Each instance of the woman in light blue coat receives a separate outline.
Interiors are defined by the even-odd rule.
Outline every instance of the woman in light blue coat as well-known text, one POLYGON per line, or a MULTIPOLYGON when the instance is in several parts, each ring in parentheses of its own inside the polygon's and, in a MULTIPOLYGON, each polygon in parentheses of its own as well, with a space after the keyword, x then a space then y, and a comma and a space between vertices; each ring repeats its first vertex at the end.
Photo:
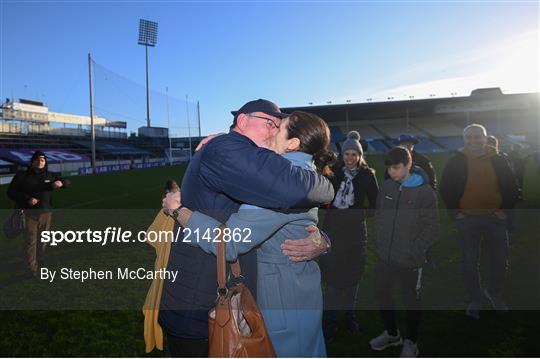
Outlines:
MULTIPOLYGON (((226 245, 227 261, 235 261, 239 255, 256 248, 258 265, 257 292, 257 301, 262 313, 276 352, 279 357, 326 357, 325 344, 322 329, 322 312, 323 306, 320 273, 318 265, 314 260, 294 262, 282 253, 281 246, 285 240, 293 238, 303 238, 307 236, 306 226, 318 224, 317 207, 305 211, 279 212, 244 204, 236 214, 231 215, 226 224, 231 234, 226 245)), ((330 139, 330 132, 325 122, 315 115, 297 111, 281 122, 280 131, 276 138, 275 152, 281 153, 295 165, 314 170, 327 175, 331 173, 328 165, 335 160, 335 155, 327 150, 330 139)), ((192 212, 183 206, 178 217, 180 224, 191 231, 191 245, 197 245, 206 252, 216 254, 218 244, 201 236, 208 232, 213 238, 222 223, 199 212, 192 212), (193 236, 197 229, 200 237, 193 236)))

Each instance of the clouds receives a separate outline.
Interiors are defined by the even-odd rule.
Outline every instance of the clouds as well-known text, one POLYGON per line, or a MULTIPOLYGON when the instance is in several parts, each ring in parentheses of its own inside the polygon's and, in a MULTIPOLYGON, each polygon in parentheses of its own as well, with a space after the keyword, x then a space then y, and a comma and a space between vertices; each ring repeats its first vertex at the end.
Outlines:
POLYGON ((439 97, 448 97, 452 95, 469 95, 471 91, 477 88, 494 87, 500 87, 505 93, 528 92, 539 92, 539 34, 537 29, 503 39, 499 42, 488 44, 479 44, 477 49, 452 55, 445 58, 434 58, 429 61, 418 63, 408 69, 395 74, 397 85, 363 91, 350 97, 363 101, 367 98, 371 98, 375 101, 386 101, 389 97, 395 100, 405 100, 412 96, 416 98, 426 98, 432 95, 439 97))

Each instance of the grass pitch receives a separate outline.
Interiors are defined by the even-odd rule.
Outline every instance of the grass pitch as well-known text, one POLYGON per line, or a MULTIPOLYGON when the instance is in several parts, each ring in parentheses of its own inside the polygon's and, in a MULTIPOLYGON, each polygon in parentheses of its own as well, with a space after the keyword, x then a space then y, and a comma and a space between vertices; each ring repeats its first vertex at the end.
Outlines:
MULTIPOLYGON (((535 338, 540 331, 540 267, 538 263, 540 253, 539 228, 540 188, 538 171, 529 163, 525 184, 525 201, 520 202, 516 220, 516 229, 511 238, 511 264, 506 289, 506 298, 511 310, 506 316, 489 311, 482 312, 480 321, 468 320, 461 309, 465 304, 465 295, 460 275, 460 252, 455 238, 457 233, 442 209, 441 213, 441 237, 432 250, 437 267, 426 269, 423 299, 429 310, 423 311, 419 342, 420 355, 437 357, 518 356, 527 357, 540 355, 535 338)), ((137 305, 143 301, 148 282, 142 282, 141 286, 130 287, 90 288, 88 294, 107 295, 112 298, 122 298, 117 306, 130 308, 123 310, 95 310, 95 302, 76 290, 72 298, 82 308, 86 303, 94 310, 5 310, 0 312, 0 356, 63 357, 113 357, 168 356, 167 352, 144 353, 143 328, 143 317, 137 305)), ((137 170, 84 177, 72 177, 72 188, 56 191, 53 206, 70 214, 74 222, 87 224, 112 223, 121 219, 126 225, 144 229, 159 209, 164 182, 170 178, 180 181, 185 167, 167 167, 157 169, 137 170)), ((329 356, 357 357, 399 356, 399 348, 376 353, 369 348, 368 341, 383 330, 378 311, 364 309, 374 307, 374 266, 376 258, 369 243, 366 272, 361 282, 358 297, 360 333, 350 336, 342 326, 337 338, 327 346, 329 356)), ((16 298, 23 308, 29 298, 48 300, 46 284, 22 278, 23 264, 23 239, 8 240, 0 236, 0 306, 5 297, 16 298)), ((83 265, 124 261, 152 267, 154 258, 153 251, 146 243, 128 247, 71 246, 52 248, 48 254, 48 262, 53 265, 76 263, 83 265)), ((0 186, 0 212, 3 218, 12 206, 5 193, 7 186, 0 186)), ((380 182, 384 171, 381 156, 368 156, 368 161, 376 170, 380 182)), ((439 177, 448 156, 444 154, 431 155, 439 177)), ((53 228, 70 228, 71 222, 57 214, 53 220, 53 228)))

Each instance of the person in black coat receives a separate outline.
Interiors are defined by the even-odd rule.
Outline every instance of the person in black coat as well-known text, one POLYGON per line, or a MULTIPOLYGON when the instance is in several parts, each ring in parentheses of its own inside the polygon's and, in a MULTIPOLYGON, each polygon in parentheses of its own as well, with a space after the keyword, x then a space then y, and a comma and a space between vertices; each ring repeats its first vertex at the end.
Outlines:
POLYGON ((69 180, 63 179, 56 173, 48 171, 46 154, 40 151, 35 151, 31 158, 30 167, 25 171, 20 171, 15 175, 10 184, 7 191, 8 197, 16 202, 16 208, 25 210, 26 229, 24 234, 26 243, 25 249, 26 263, 29 274, 35 277, 38 276, 39 267, 43 266, 46 243, 40 243, 39 239, 42 231, 48 231, 51 225, 52 209, 52 191, 59 188, 66 188, 69 184, 69 180))
POLYGON ((342 144, 342 160, 333 169, 335 176, 331 178, 336 195, 325 215, 323 229, 332 240, 332 251, 320 260, 322 277, 326 285, 325 307, 328 311, 325 326, 325 335, 327 340, 332 338, 337 331, 338 310, 345 310, 345 316, 348 330, 352 333, 358 332, 358 325, 354 312, 359 281, 363 274, 365 265, 367 234, 365 218, 373 216, 378 192, 378 186, 374 170, 369 168, 363 156, 363 149, 359 141, 360 135, 355 131, 348 133, 348 139, 342 144))

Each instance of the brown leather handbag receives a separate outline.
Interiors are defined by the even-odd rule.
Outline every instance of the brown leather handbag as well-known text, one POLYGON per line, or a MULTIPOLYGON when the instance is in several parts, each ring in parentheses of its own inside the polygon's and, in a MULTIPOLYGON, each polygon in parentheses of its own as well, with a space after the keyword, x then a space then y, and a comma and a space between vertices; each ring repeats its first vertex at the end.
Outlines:
MULTIPOLYGON (((277 357, 266 329, 263 317, 250 291, 241 281, 228 289, 226 282, 226 257, 225 253, 226 247, 221 234, 218 239, 217 262, 218 295, 215 307, 210 310, 208 322, 209 330, 209 357, 277 357)), ((240 279, 241 271, 238 260, 230 266, 235 279, 240 279)), ((225 227, 223 225, 220 232, 222 234, 225 227)))

